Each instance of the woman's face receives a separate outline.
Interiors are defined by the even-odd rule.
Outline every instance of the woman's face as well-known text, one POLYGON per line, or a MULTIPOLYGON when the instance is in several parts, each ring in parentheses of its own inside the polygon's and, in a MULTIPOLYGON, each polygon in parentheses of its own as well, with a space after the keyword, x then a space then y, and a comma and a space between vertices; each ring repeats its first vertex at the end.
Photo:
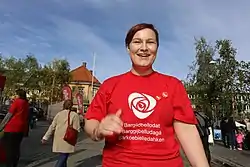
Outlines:
POLYGON ((130 55, 133 65, 139 67, 151 68, 155 60, 158 48, 157 45, 157 41, 155 33, 150 29, 145 29, 138 31, 134 36, 130 44, 129 43, 128 51, 130 55))

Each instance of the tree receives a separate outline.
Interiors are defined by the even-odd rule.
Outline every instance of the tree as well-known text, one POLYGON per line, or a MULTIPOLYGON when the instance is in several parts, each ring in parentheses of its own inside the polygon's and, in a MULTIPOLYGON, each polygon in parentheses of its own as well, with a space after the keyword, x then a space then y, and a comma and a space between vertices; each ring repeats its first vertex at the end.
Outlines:
POLYGON ((0 53, 0 74, 3 74, 5 71, 4 63, 4 59, 2 55, 0 53))
POLYGON ((237 79, 236 81, 237 75, 237 71, 239 64, 237 60, 235 59, 236 53, 236 49, 232 46, 232 42, 229 40, 218 40, 217 39, 215 48, 216 47, 219 57, 217 61, 218 63, 218 69, 219 73, 216 81, 220 87, 222 93, 220 97, 219 95, 219 101, 223 104, 221 104, 223 112, 227 115, 231 115, 235 109, 235 105, 236 101, 235 100, 235 96, 237 92, 237 79))
POLYGON ((40 83, 41 79, 42 79, 40 75, 41 71, 41 66, 38 62, 35 56, 33 55, 27 55, 25 59, 23 59, 23 61, 25 69, 25 74, 23 84, 23 86, 27 91, 28 92, 32 99, 36 99, 39 95, 39 93, 41 90, 40 83))
POLYGON ((200 39, 195 42, 196 54, 196 58, 193 64, 190 68, 190 72, 187 79, 188 85, 187 89, 191 94, 195 94, 195 99, 194 103, 202 106, 205 111, 211 116, 217 117, 220 115, 230 115, 235 108, 236 104, 235 92, 237 92, 238 82, 237 78, 238 74, 239 64, 235 57, 236 53, 236 49, 232 46, 232 42, 229 40, 218 40, 215 42, 215 46, 208 44, 204 37, 200 39))
POLYGON ((61 95, 62 88, 64 85, 64 84, 69 82, 70 78, 70 68, 69 64, 67 60, 60 60, 56 59, 51 62, 45 65, 42 70, 41 73, 41 77, 43 78, 41 83, 42 91, 43 89, 42 95, 46 97, 50 97, 50 101, 51 103, 59 101, 62 99, 62 93, 61 95))
POLYGON ((14 95, 15 90, 21 86, 24 80, 25 74, 25 67, 21 59, 18 59, 12 56, 11 57, 4 59, 4 74, 6 77, 5 93, 7 96, 11 96, 14 95))
POLYGON ((188 92, 195 95, 195 99, 194 104, 197 105, 201 105, 206 112, 211 116, 212 116, 210 101, 211 96, 209 96, 211 93, 210 87, 211 89, 210 83, 212 83, 212 77, 213 68, 210 63, 213 59, 215 51, 212 46, 207 43, 206 39, 202 37, 203 38, 197 39, 195 39, 196 60, 192 63, 194 64, 190 67, 190 72, 187 79, 188 79, 188 92))
POLYGON ((15 93, 15 89, 22 88, 26 90, 30 97, 30 98, 35 100, 38 98, 43 99, 47 99, 49 98, 52 103, 56 102, 61 100, 61 92, 62 88, 65 83, 69 82, 70 78, 70 67, 68 61, 64 60, 56 59, 50 62, 43 66, 41 66, 35 56, 36 55, 29 54, 25 58, 21 59, 21 58, 18 59, 12 56, 5 58, 0 54, 0 72, 7 77, 5 88, 5 95, 9 97, 13 96, 15 93))
POLYGON ((239 96, 236 100, 238 105, 237 106, 237 110, 241 112, 246 108, 246 105, 250 104, 250 95, 249 97, 250 91, 250 62, 241 61, 239 64, 239 68, 237 70, 237 86, 236 84, 237 92, 238 92, 242 95, 243 99, 242 100, 239 96))

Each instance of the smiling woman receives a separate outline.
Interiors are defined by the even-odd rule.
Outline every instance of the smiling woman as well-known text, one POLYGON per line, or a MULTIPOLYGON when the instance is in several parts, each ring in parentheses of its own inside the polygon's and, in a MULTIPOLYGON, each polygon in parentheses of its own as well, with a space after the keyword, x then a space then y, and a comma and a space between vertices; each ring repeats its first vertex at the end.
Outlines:
MULTIPOLYGON (((131 58, 133 67, 134 67, 143 72, 145 68, 148 71, 143 74, 150 74, 152 71, 152 64, 154 63, 156 56, 159 44, 159 36, 157 30, 150 24, 138 24, 131 28, 127 35, 125 39, 125 43, 129 54, 131 58)), ((138 70, 133 70, 135 68, 131 68, 133 73, 140 74, 136 71, 138 70)))
POLYGON ((134 26, 130 29, 125 39, 125 45, 129 54, 132 63, 132 67, 130 71, 120 75, 112 77, 106 80, 101 86, 90 105, 86 114, 85 130, 90 137, 95 141, 99 141, 105 138, 105 145, 103 153, 103 167, 143 167, 160 166, 183 167, 184 164, 180 154, 180 143, 192 166, 199 167, 209 167, 195 124, 196 124, 196 119, 189 99, 182 83, 177 78, 154 71, 152 66, 156 58, 159 44, 159 37, 158 32, 152 24, 143 23, 134 26), (179 137, 177 141, 175 136, 179 137))

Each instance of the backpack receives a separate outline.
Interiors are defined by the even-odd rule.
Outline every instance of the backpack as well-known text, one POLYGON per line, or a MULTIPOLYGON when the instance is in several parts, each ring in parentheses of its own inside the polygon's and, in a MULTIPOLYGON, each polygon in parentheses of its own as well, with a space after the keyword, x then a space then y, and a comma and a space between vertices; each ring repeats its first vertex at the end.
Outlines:
POLYGON ((210 120, 205 114, 197 112, 195 112, 195 114, 198 124, 196 126, 200 136, 202 137, 207 136, 211 135, 210 134, 210 132, 209 128, 211 125, 210 120))

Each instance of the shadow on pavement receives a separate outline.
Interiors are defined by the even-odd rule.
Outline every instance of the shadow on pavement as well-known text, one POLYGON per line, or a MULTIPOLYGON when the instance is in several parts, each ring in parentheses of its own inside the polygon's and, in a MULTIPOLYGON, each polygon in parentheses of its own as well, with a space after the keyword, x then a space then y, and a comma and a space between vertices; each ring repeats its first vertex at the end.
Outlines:
POLYGON ((77 164, 79 164, 75 167, 94 167, 98 166, 102 164, 102 155, 97 155, 83 160, 82 161, 78 161, 77 164))
MULTIPOLYGON (((25 138, 22 143, 21 150, 21 156, 19 166, 22 167, 26 167, 31 165, 33 167, 37 167, 45 164, 51 162, 56 161, 57 157, 57 154, 53 153, 52 150, 52 140, 50 140, 47 144, 43 145, 41 143, 41 139, 46 131, 49 125, 47 122, 40 122, 35 129, 33 129, 30 133, 29 137, 25 138)), ((84 133, 80 133, 79 136, 78 140, 79 142, 87 138, 87 137, 84 133)), ((85 151, 87 149, 82 149, 78 150, 73 154, 72 155, 85 151)))
MULTIPOLYGON (((39 167, 43 165, 47 165, 45 164, 56 161, 58 159, 58 155, 57 154, 53 154, 55 155, 49 158, 47 158, 43 160, 39 163, 39 162, 36 164, 32 165, 32 167, 39 167)), ((87 149, 81 149, 83 150, 78 150, 72 154, 71 155, 71 156, 78 153, 85 151, 87 149)))

